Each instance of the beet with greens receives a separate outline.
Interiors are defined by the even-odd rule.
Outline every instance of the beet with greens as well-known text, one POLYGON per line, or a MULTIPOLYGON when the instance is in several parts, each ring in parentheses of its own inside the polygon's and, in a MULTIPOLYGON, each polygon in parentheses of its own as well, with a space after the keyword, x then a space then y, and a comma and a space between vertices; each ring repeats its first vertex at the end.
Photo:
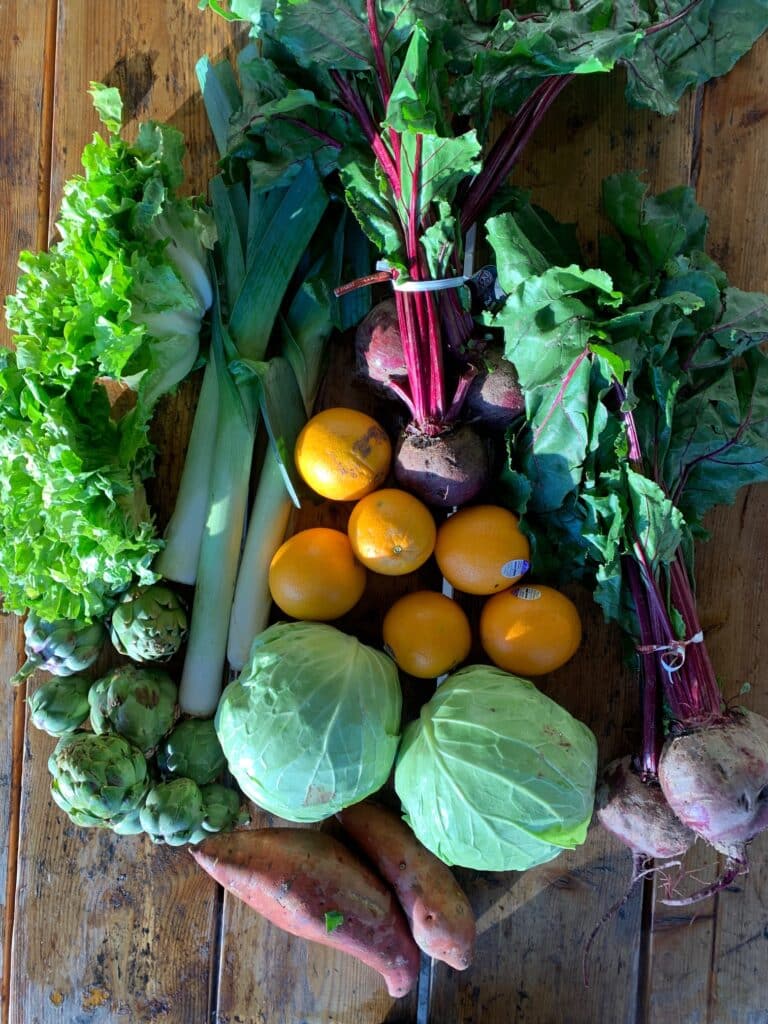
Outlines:
POLYGON ((231 177, 244 173, 270 187, 291 178, 300 162, 312 157, 323 175, 337 167, 345 198, 385 264, 375 276, 392 282, 405 374, 387 358, 374 372, 404 404, 410 418, 400 450, 408 455, 407 484, 432 505, 452 501, 458 477, 462 500, 469 500, 487 482, 488 464, 474 459, 479 446, 467 442, 467 427, 455 430, 475 369, 466 355, 475 325, 464 288, 466 233, 505 199, 500 192, 527 143, 554 101, 575 75, 610 70, 619 62, 628 67, 628 100, 670 114, 686 88, 726 71, 768 25, 759 13, 740 19, 738 33, 733 32, 731 8, 726 3, 675 0, 663 6, 632 0, 609 0, 596 8, 593 0, 577 0, 568 6, 542 2, 536 11, 514 12, 501 0, 478 4, 449 0, 441 5, 414 0, 261 0, 231 0, 230 15, 250 20, 261 50, 240 63, 249 85, 246 105, 233 126, 226 169, 231 177), (444 362, 447 351, 467 365, 448 388, 444 362), (509 116, 496 141, 489 143, 489 124, 496 111, 509 116), (440 458, 434 456, 434 438, 440 438, 440 458))
MULTIPOLYGON (((617 620, 633 643, 643 696, 643 745, 634 760, 650 801, 658 806, 662 795, 674 817, 727 858, 721 876, 696 894, 670 894, 666 902, 683 905, 711 895, 747 868, 747 844, 768 825, 768 721, 753 713, 729 706, 718 685, 696 608, 691 561, 693 542, 705 539, 704 515, 717 504, 731 502, 742 486, 768 480, 768 357, 761 346, 768 338, 768 296, 731 287, 722 269, 705 253, 707 219, 689 188, 676 188, 652 198, 638 176, 621 173, 604 182, 602 205, 616 233, 600 242, 601 271, 558 265, 536 248, 522 227, 524 218, 509 214, 490 220, 489 233, 509 299, 492 324, 506 330, 506 356, 514 362, 528 398, 527 424, 513 436, 506 492, 517 495, 517 510, 535 535, 533 555, 539 574, 560 568, 592 585, 607 618, 617 620), (523 334, 515 330, 523 317, 530 328, 523 334)), ((627 785, 640 792, 626 768, 597 816, 637 854, 660 854, 642 800, 627 796, 627 785)))

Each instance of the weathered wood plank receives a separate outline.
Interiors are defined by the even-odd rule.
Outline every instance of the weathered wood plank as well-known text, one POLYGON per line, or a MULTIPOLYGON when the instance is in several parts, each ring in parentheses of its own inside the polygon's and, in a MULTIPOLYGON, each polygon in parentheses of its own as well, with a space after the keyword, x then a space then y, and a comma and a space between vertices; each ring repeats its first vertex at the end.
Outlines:
MULTIPOLYGON (((54 741, 30 727, 24 758, 19 870, 10 1003, 12 1021, 117 1020, 205 1021, 208 1017, 214 973, 216 923, 219 901, 217 889, 196 867, 185 852, 153 847, 145 837, 120 838, 109 833, 75 828, 51 802, 46 761, 54 741)), ((168 2, 136 5, 128 0, 98 6, 83 0, 59 0, 51 201, 55 211, 65 178, 79 170, 79 153, 99 124, 86 91, 92 79, 121 86, 130 120, 127 133, 135 131, 137 117, 171 121, 186 133, 189 150, 189 189, 203 189, 216 161, 194 75, 194 61, 206 49, 215 57, 232 41, 232 30, 222 21, 200 18, 194 6, 168 2)), ((155 494, 160 522, 167 515, 188 430, 190 400, 188 395, 166 403, 154 431, 163 452, 173 452, 157 466, 165 481, 155 494)), ((34 97, 37 89, 29 82, 29 96, 34 97)))
MULTIPOLYGON (((750 847, 751 872, 726 891, 689 912, 657 906, 653 927, 649 1001, 653 1020, 661 1024, 673 1014, 683 1020, 741 1024, 765 1019, 768 1012, 764 982, 766 903, 768 899, 768 842, 763 834, 750 847)), ((709 250, 725 269, 732 284, 745 289, 765 290, 768 279, 768 210, 764 186, 768 140, 768 110, 765 99, 768 38, 763 38, 726 78, 708 85, 704 91, 696 167, 697 196, 710 215, 709 250)), ((764 486, 742 492, 733 508, 718 510, 711 518, 712 539, 701 546, 697 559, 698 599, 709 649, 727 700, 736 698, 744 681, 753 687, 739 702, 766 715, 768 698, 761 674, 768 654, 768 636, 762 611, 768 580, 768 562, 765 551, 768 494, 764 486)), ((687 865, 708 863, 711 873, 715 858, 703 851, 687 865)))
MULTIPOLYGON (((441 966, 435 966, 429 1020, 482 1021, 487 1024, 507 1022, 589 1024, 594 1021, 629 1022, 636 1018, 641 961, 642 891, 639 887, 618 915, 600 930, 587 965, 591 985, 583 984, 583 952, 591 930, 607 908, 623 894, 631 873, 630 857, 622 846, 593 825, 585 846, 524 874, 481 877, 467 871, 460 874, 479 916, 481 935, 477 963, 461 976, 441 966)), ((687 180, 691 158, 692 100, 686 98, 674 119, 627 109, 618 75, 602 78, 595 76, 571 83, 550 112, 512 180, 532 190, 532 199, 561 220, 576 223, 587 260, 595 259, 597 234, 604 227, 600 214, 600 182, 606 175, 628 169, 644 170, 651 189, 660 190, 687 180)), ((633 749, 638 741, 636 679, 621 662, 619 632, 606 626, 587 594, 576 596, 586 625, 583 647, 571 663, 543 683, 543 690, 592 728, 598 738, 600 764, 633 749)))
MULTIPOLYGON (((43 3, 30 10, 7 4, 0 6, 0 36, 5 42, 3 62, 0 66, 0 156, 3 172, 0 176, 0 236, 4 241, 0 263, 0 298, 15 291, 18 251, 34 247, 46 238, 47 220, 48 147, 50 134, 50 96, 53 62, 48 60, 54 3, 43 3)), ((14 920, 24 719, 25 686, 11 692, 6 682, 18 666, 23 639, 18 618, 3 614, 0 618, 0 684, 6 689, 0 710, 0 747, 4 767, 0 775, 0 894, 2 901, 2 947, 0 951, 0 1012, 4 1022, 8 1020, 11 964, 11 944, 14 920)), ((4 319, 0 318, 0 344, 7 347, 11 343, 4 319)))

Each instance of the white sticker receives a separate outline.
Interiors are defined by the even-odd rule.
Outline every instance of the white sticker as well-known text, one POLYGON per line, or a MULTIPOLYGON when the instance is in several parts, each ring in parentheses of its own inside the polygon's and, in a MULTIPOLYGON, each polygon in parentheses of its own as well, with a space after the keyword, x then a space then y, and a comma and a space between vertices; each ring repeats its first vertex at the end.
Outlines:
POLYGON ((524 575, 530 569, 530 563, 524 559, 515 559, 504 564, 501 568, 501 575, 507 578, 515 579, 524 575))
POLYGON ((539 600, 542 596, 542 592, 534 587, 530 586, 523 586, 515 589, 513 592, 516 597, 523 600, 530 601, 539 600))

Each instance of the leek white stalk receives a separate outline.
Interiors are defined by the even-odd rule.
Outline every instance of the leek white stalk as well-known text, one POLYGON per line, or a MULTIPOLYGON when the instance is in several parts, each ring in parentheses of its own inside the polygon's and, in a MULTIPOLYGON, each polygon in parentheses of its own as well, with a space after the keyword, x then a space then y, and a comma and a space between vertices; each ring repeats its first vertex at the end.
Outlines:
POLYGON ((286 537, 293 504, 288 494, 280 467, 270 445, 266 452, 249 521, 249 526, 236 585, 229 627, 227 658, 231 668, 239 671, 247 661, 254 637, 267 627, 272 604, 268 581, 269 567, 273 557, 286 537))
POLYGON ((216 456, 211 476, 210 499, 202 537, 197 580, 186 653, 179 692, 179 705, 183 713, 207 718, 214 714, 222 688, 228 626, 244 529, 257 411, 256 403, 252 409, 245 408, 243 392, 230 377, 214 321, 213 355, 219 380, 219 407, 216 434, 216 456))
POLYGON ((209 501, 216 439, 218 412, 218 387, 217 374, 213 362, 209 360, 205 370, 174 510, 165 532, 165 546, 155 561, 155 569, 166 579, 191 586, 196 580, 202 538, 209 501))

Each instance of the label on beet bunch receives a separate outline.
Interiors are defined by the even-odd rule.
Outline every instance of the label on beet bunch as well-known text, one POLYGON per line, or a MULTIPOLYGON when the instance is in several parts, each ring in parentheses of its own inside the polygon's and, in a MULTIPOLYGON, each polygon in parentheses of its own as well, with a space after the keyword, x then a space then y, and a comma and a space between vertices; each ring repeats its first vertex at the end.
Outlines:
POLYGON ((509 561, 502 566, 500 571, 502 576, 509 579, 515 579, 520 577, 526 573, 530 567, 530 563, 524 559, 515 559, 509 561))
POLYGON ((516 588, 513 592, 516 597, 522 600, 532 601, 540 599, 542 596, 542 592, 534 587, 526 585, 516 588))

